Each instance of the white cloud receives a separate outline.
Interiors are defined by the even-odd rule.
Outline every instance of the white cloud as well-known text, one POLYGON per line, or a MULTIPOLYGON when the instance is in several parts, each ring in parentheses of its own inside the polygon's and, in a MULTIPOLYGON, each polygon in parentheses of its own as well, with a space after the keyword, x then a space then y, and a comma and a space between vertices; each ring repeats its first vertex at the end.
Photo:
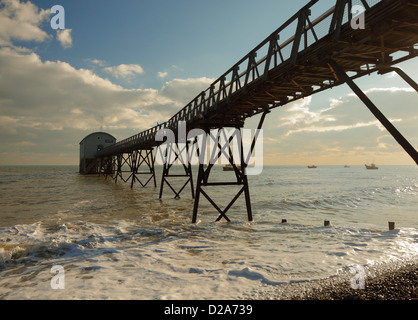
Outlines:
POLYGON ((13 144, 16 146, 27 147, 36 146, 37 144, 33 142, 29 141, 23 141, 13 144))
MULTIPOLYGON (((194 79, 176 79, 165 84, 161 90, 151 89, 127 89, 99 76, 90 70, 75 68, 68 63, 60 61, 44 61, 35 53, 23 53, 9 47, 2 47, 0 51, 0 68, 2 75, 0 79, 0 153, 8 152, 8 157, 0 160, 0 162, 11 161, 12 157, 22 151, 13 148, 28 148, 36 144, 41 159, 51 159, 47 155, 61 149, 63 154, 73 154, 74 163, 78 156, 78 143, 85 135, 101 128, 116 136, 119 140, 131 136, 167 120, 194 97, 207 88, 213 79, 204 78, 194 79), (18 144, 6 145, 11 140, 18 144), (62 146, 73 145, 70 150, 62 146)), ((30 155, 25 159, 32 159, 30 155)))
POLYGON ((100 77, 88 69, 76 69, 67 63, 59 61, 42 61, 36 53, 22 54, 10 48, 0 48, 0 67, 3 75, 0 79, 0 111, 2 115, 0 122, 14 128, 26 128, 56 130, 62 130, 66 128, 77 128, 83 130, 87 130, 98 126, 102 118, 111 115, 117 115, 121 122, 112 123, 113 127, 128 127, 146 129, 151 123, 165 119, 173 112, 171 100, 159 94, 158 90, 150 89, 126 89, 100 77), (142 114, 145 109, 149 115, 142 114))
POLYGON ((8 127, 21 128, 31 128, 55 130, 63 130, 67 128, 76 128, 84 130, 97 126, 102 121, 105 127, 107 119, 113 128, 127 128, 146 129, 158 121, 166 121, 176 112, 194 97, 209 86, 213 79, 203 78, 182 80, 178 79, 168 82, 161 90, 149 89, 127 89, 99 76, 90 70, 84 69, 76 69, 66 62, 58 61, 42 61, 36 53, 23 54, 10 48, 0 48, 0 68, 2 72, 0 79, 0 123, 8 127))
POLYGON ((343 102, 336 99, 330 99, 330 106, 326 108, 316 111, 310 110, 310 106, 312 102, 312 96, 311 96, 301 100, 293 103, 285 108, 284 115, 280 117, 278 123, 277 127, 286 127, 290 126, 294 129, 294 126, 306 126, 314 123, 331 122, 336 121, 336 118, 328 113, 330 111, 339 106, 343 102))
POLYGON ((127 78, 135 75, 136 74, 143 74, 144 72, 143 68, 140 65, 136 64, 122 64, 118 66, 108 67, 102 69, 106 72, 111 74, 116 78, 127 78))
MULTIPOLYGON (((16 48, 12 41, 25 41, 44 42, 53 38, 41 28, 42 24, 50 21, 50 9, 39 9, 36 5, 29 1, 25 2, 20 2, 20 0, 2 0, 0 10, 0 46, 8 46, 19 50, 23 52, 28 52, 29 50, 25 48, 16 48)), ((64 49, 72 47, 72 42, 71 29, 66 29, 64 30, 57 30, 57 34, 56 38, 64 49)))
MULTIPOLYGON (((365 122, 360 121, 350 122, 354 120, 350 117, 339 114, 329 115, 327 112, 334 109, 334 107, 323 109, 317 112, 308 111, 309 107, 307 109, 303 108, 300 110, 292 109, 300 112, 292 114, 292 121, 285 122, 284 126, 288 128, 284 135, 289 136, 296 133, 303 133, 301 132, 312 133, 340 132, 355 129, 359 128, 370 127, 376 126, 381 132, 386 130, 379 120, 373 120, 365 122), (330 123, 334 123, 331 126, 330 123)), ((388 119, 393 123, 402 121, 402 119, 388 119)))
POLYGON ((70 111, 72 114, 79 115, 83 114, 83 111, 78 108, 74 108, 76 109, 73 109, 70 111))
POLYGON ((166 82, 160 92, 163 95, 169 97, 176 102, 177 107, 183 107, 191 101, 203 91, 209 88, 209 86, 216 80, 210 78, 204 77, 199 78, 176 79, 166 82))
POLYGON ((27 2, 21 2, 18 0, 2 0, 3 7, 0 8, 0 45, 7 45, 12 46, 12 40, 42 42, 50 38, 48 34, 39 27, 45 21, 49 19, 50 14, 50 10, 39 9, 38 7, 29 1, 27 2))
MULTIPOLYGON (((390 93, 396 93, 400 92, 400 93, 404 92, 405 93, 410 92, 414 92, 416 91, 412 88, 393 87, 390 87, 386 88, 371 88, 364 91, 364 92, 366 95, 372 93, 378 92, 379 93, 383 92, 390 93)), ((358 96, 354 93, 349 93, 348 96, 351 97, 356 97, 358 96)))
MULTIPOLYGON (((311 100, 306 99, 297 101, 275 111, 270 116, 276 113, 276 118, 266 120, 264 136, 265 146, 264 152, 266 163, 297 164, 360 164, 375 158, 378 163, 408 164, 411 160, 390 134, 359 99, 348 90, 339 99, 330 98, 331 91, 313 96, 311 100)), ((368 96, 413 146, 418 146, 416 119, 416 92, 407 88, 390 87, 388 88, 373 88, 366 90, 368 96)), ((252 127, 256 126, 253 122, 252 127)))
POLYGON ((378 126, 381 131, 382 128, 378 120, 374 120, 376 121, 365 122, 367 123, 361 122, 360 122, 353 124, 347 125, 325 126, 310 126, 288 131, 285 135, 288 136, 295 133, 306 132, 315 132, 319 133, 330 132, 340 132, 353 129, 372 126, 378 126))
POLYGON ((60 43, 62 47, 66 49, 72 47, 72 38, 71 33, 72 29, 68 29, 60 30, 58 28, 57 33, 57 39, 60 43))
MULTIPOLYGON (((348 93, 346 98, 329 98, 329 106, 318 110, 312 110, 312 97, 307 98, 293 103, 283 110, 284 115, 279 117, 277 127, 283 131, 283 135, 287 137, 297 133, 316 133, 339 132, 361 128, 370 127, 375 127, 380 131, 386 130, 380 122, 375 118, 371 114, 353 93, 348 93), (366 116, 369 121, 359 121, 359 119, 364 119, 366 116), (352 107, 357 105, 359 109, 352 107)), ((372 88, 365 91, 366 94, 373 95, 373 99, 380 96, 382 91, 388 93, 385 98, 388 102, 394 94, 403 95, 401 94, 416 92, 407 88, 398 88, 392 87, 390 88, 372 88)), ((392 123, 403 122, 403 117, 399 118, 388 118, 392 123)), ((398 112, 398 116, 404 116, 401 114, 398 112)))
POLYGON ((103 66, 105 65, 105 62, 103 60, 97 59, 86 59, 86 61, 88 61, 94 64, 94 65, 103 66))
POLYGON ((158 77, 163 79, 163 78, 167 77, 168 73, 169 72, 159 72, 157 73, 158 77))

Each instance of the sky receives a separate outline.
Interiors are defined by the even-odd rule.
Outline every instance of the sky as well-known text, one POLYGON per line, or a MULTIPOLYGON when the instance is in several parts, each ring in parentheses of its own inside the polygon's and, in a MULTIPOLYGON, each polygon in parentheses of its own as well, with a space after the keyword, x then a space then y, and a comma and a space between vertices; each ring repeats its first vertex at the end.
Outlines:
MULTIPOLYGON (((167 120, 200 93, 308 2, 307 0, 282 1, 272 0, 204 0, 126 0, 122 1, 96 0, 46 0, 38 1, 0 0, 0 165, 77 165, 79 161, 79 141, 92 132, 105 131, 122 140, 167 120), (53 29, 50 21, 56 15, 50 11, 54 5, 61 5, 65 10, 65 30, 53 29)), ((361 165, 372 162, 382 165, 414 165, 413 161, 345 84, 274 110, 265 121, 263 145, 265 165, 361 165)), ((384 75, 374 74, 355 81, 416 149, 418 147, 418 130, 417 93, 398 76, 392 73, 384 75)), ((398 65, 417 81, 418 66, 416 59, 398 65)), ((333 5, 333 1, 321 0, 312 11, 321 13, 333 5)), ((256 129, 259 117, 246 120, 246 128, 256 129)))

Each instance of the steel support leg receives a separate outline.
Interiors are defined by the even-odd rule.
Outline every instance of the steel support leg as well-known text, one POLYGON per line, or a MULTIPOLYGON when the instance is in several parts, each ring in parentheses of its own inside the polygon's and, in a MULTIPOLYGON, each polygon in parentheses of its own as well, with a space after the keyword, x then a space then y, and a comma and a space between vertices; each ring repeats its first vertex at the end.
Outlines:
POLYGON ((153 177, 154 187, 155 189, 157 186, 156 180, 155 167, 155 155, 153 153, 153 149, 151 149, 150 152, 150 160, 149 158, 151 165, 151 169, 153 177))
POLYGON ((187 142, 182 149, 180 149, 178 143, 167 144, 166 155, 166 160, 163 167, 163 171, 160 189, 159 199, 162 199, 164 185, 167 184, 170 189, 174 192, 176 199, 179 199, 181 193, 190 182, 192 198, 195 197, 193 184, 193 180, 191 164, 189 160, 189 145, 187 142), (187 179, 179 191, 176 191, 167 178, 169 177, 176 178, 186 177, 187 179), (170 170, 172 166, 179 158, 181 162, 185 172, 184 174, 170 174, 170 170), (186 149, 186 159, 183 158, 182 154, 186 149), (171 161, 171 155, 174 154, 174 159, 175 160, 171 161))
MULTIPOLYGON (((227 212, 232 206, 242 193, 246 186, 248 189, 248 183, 244 186, 244 179, 242 179, 243 171, 237 167, 234 161, 232 153, 231 151, 228 155, 225 150, 226 148, 230 149, 230 144, 236 135, 235 133, 231 136, 224 146, 221 146, 219 140, 219 134, 216 138, 209 132, 209 136, 215 143, 214 148, 211 153, 211 160, 206 170, 203 163, 199 163, 199 172, 197 181, 196 194, 192 219, 192 223, 197 223, 197 216, 200 199, 200 195, 203 195, 220 214, 216 221, 219 221, 223 218, 229 222, 230 220, 226 215, 227 212), (243 186, 224 210, 220 209, 213 199, 206 193, 202 186, 231 186, 234 185, 238 185, 243 186), (237 180, 233 182, 208 182, 209 175, 214 164, 222 154, 226 155, 235 172, 235 175, 237 180), (217 157, 214 156, 217 151, 217 157)), ((241 137, 238 137, 240 147, 242 150, 242 141, 241 137)), ((201 147, 205 150, 206 146, 204 145, 201 147)))
POLYGON ((216 158, 212 160, 205 171, 203 162, 199 164, 199 173, 197 181, 196 194, 192 219, 192 223, 196 223, 199 204, 200 199, 200 195, 203 195, 209 202, 220 214, 216 220, 219 221, 223 218, 230 223, 230 220, 226 214, 243 192, 245 193, 248 220, 252 222, 251 201, 250 203, 248 180, 244 174, 245 164, 243 153, 243 148, 241 134, 237 136, 238 128, 235 132, 228 140, 224 146, 220 146, 219 137, 215 137, 209 132, 209 136, 215 143, 214 148, 211 153, 213 157, 217 150, 219 150, 216 158), (228 161, 232 166, 235 173, 236 181, 210 182, 208 180, 210 173, 215 161, 217 161, 222 154, 228 157, 228 161), (234 186, 234 185, 242 187, 240 189, 226 207, 223 211, 218 205, 205 191, 202 187, 227 186, 234 186), (230 144, 235 137, 236 135, 239 144, 241 168, 234 161, 233 155, 230 149, 230 144), (228 155, 225 150, 227 147, 229 151, 228 155))
POLYGON ((107 180, 108 176, 114 174, 114 161, 115 161, 114 157, 104 157, 106 158, 101 158, 101 169, 105 177, 105 180, 107 180))
POLYGON ((138 171, 138 151, 133 151, 131 155, 131 168, 132 172, 131 177, 132 175, 131 184, 131 189, 133 189, 133 187, 135 180, 138 180, 140 182, 136 175, 138 171))
POLYGON ((111 169, 112 158, 108 159, 110 158, 104 157, 106 158, 100 158, 99 161, 99 176, 104 175, 106 179, 107 177, 112 170, 111 169), (110 165, 109 163, 110 161, 110 165))
POLYGON ((117 180, 119 176, 121 180, 126 183, 131 177, 134 173, 133 168, 133 157, 134 157, 133 153, 129 153, 126 158, 123 153, 121 153, 116 156, 117 160, 117 168, 116 172, 115 183, 117 183, 117 180), (123 170, 123 165, 128 165, 130 169, 129 171, 123 170), (122 177, 124 172, 128 172, 130 175, 126 178, 122 177))
MULTIPOLYGON (((211 150, 212 157, 218 149, 219 150, 216 158, 216 162, 223 153, 227 157, 234 170, 236 181, 218 182, 209 182, 209 176, 215 161, 213 158, 211 160, 207 168, 205 169, 204 163, 200 162, 199 167, 199 171, 197 180, 196 193, 192 218, 192 223, 196 223, 200 199, 200 195, 203 195, 209 202, 220 214, 216 221, 219 221, 223 218, 229 222, 230 220, 226 214, 238 198, 244 193, 247 212, 248 221, 253 221, 252 209, 250 195, 248 178, 246 174, 246 168, 249 160, 254 150, 258 138, 258 134, 261 129, 264 122, 265 118, 269 111, 265 111, 260 120, 257 131, 252 141, 251 147, 248 155, 245 158, 242 138, 239 127, 235 132, 228 140, 225 135, 226 145, 222 146, 219 141, 219 133, 217 137, 215 137, 210 133, 207 134, 215 143, 214 150, 211 150), (224 210, 221 210, 215 202, 205 191, 202 187, 217 186, 232 186, 234 185, 242 187, 225 208, 224 210), (238 139, 239 146, 240 167, 235 164, 230 145, 236 135, 238 139), (224 149, 228 148, 229 153, 228 155, 224 149)), ((202 146, 204 153, 206 150, 206 145, 202 146)))
POLYGON ((329 63, 332 67, 341 81, 347 83, 348 85, 353 91, 368 108, 373 114, 389 132, 411 157, 418 165, 418 152, 414 148, 392 124, 380 111, 366 95, 362 91, 345 72, 334 60, 330 60, 329 63))
POLYGON ((132 153, 131 158, 131 168, 132 172, 131 189, 135 181, 139 182, 142 187, 146 187, 153 178, 154 182, 154 187, 156 187, 155 170, 154 166, 153 149, 146 149, 142 150, 137 150, 132 153), (143 182, 139 179, 138 175, 150 175, 147 181, 143 182), (139 171, 142 165, 148 167, 149 171, 139 171))
POLYGON ((196 223, 197 221, 197 215, 200 198, 202 182, 205 175, 204 164, 202 163, 199 164, 199 169, 197 181, 196 190, 196 195, 194 201, 194 206, 192 218, 192 223, 196 223))
POLYGON ((123 166, 122 162, 123 154, 118 154, 116 157, 117 162, 117 166, 116 175, 114 179, 115 181, 116 184, 117 182, 117 180, 119 176, 122 178, 122 164, 123 166))

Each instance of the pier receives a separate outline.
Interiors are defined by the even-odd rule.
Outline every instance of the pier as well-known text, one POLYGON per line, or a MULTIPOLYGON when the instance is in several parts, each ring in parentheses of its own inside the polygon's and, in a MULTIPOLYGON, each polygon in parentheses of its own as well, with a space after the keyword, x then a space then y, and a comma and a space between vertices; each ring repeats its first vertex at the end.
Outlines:
POLYGON ((157 188, 155 165, 158 147, 166 144, 165 154, 160 156, 180 161, 184 169, 184 174, 170 175, 170 169, 174 162, 165 162, 161 179, 159 198, 164 196, 164 187, 171 189, 176 197, 190 188, 194 204, 191 216, 193 224, 197 221, 199 206, 202 196, 206 198, 219 215, 217 219, 230 221, 227 213, 239 197, 244 196, 248 221, 253 221, 249 185, 246 171, 248 160, 258 141, 258 134, 254 136, 248 154, 244 154, 242 135, 234 134, 221 143, 220 136, 211 134, 212 129, 232 128, 239 132, 244 126, 245 120, 256 115, 261 115, 257 129, 261 130, 265 119, 273 109, 283 107, 292 102, 341 85, 348 85, 364 104, 418 165, 418 152, 367 96, 355 82, 359 78, 375 73, 382 75, 394 71, 418 92, 418 84, 395 65, 418 56, 418 0, 335 0, 334 6, 316 17, 311 14, 319 0, 311 0, 258 45, 211 84, 208 89, 200 93, 169 120, 133 136, 98 150, 95 155, 97 171, 105 177, 130 183, 132 189, 136 183, 144 187, 151 183, 157 188), (233 181, 211 182, 210 174, 214 164, 199 162, 196 187, 194 186, 192 168, 188 158, 193 151, 200 156, 206 151, 218 157, 226 156, 235 173, 233 181), (239 186, 239 191, 223 209, 205 192, 206 188, 215 188, 219 186, 239 186), (169 181, 169 177, 184 179, 184 186, 179 190, 175 190, 169 181), (168 132, 174 133, 174 141, 155 138, 157 133, 168 136, 168 132), (232 152, 229 144, 235 138, 238 142, 238 156, 232 152), (184 124, 185 134, 194 133, 186 139, 179 136, 179 124, 184 124), (199 141, 212 141, 212 150, 198 146, 199 141), (365 9, 358 15, 354 16, 357 7, 365 9), (354 23, 363 21, 364 25, 354 23), (284 38, 284 34, 293 36, 284 38))

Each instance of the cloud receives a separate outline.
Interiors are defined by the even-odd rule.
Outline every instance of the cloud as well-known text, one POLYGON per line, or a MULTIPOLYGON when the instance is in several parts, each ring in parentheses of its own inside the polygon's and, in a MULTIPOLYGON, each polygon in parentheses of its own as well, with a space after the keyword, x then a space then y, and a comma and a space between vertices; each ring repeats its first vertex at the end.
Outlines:
MULTIPOLYGON (((382 132, 386 130, 380 122, 375 118, 371 114, 367 109, 359 100, 357 96, 352 93, 348 93, 346 97, 337 99, 333 98, 329 98, 329 106, 318 110, 314 110, 312 99, 313 97, 306 98, 303 100, 295 102, 284 109, 284 115, 279 117, 277 127, 283 130, 284 136, 289 136, 301 132, 312 133, 343 132, 344 131, 367 127, 375 127, 382 132), (359 119, 371 119, 368 121, 359 121, 359 119)), ((367 95, 373 96, 372 100, 378 100, 382 92, 388 93, 385 96, 386 101, 392 101, 391 97, 397 96, 394 100, 398 99, 405 94, 416 93, 408 88, 393 88, 372 88, 364 91, 367 95)), ((397 118, 387 116, 391 123, 402 122, 405 115, 409 112, 405 110, 396 114, 397 118)))
POLYGON ((0 80, 0 123, 10 127, 41 128, 47 128, 51 130, 62 130, 67 127, 87 130, 96 126, 103 121, 109 120, 113 128, 129 128, 146 129, 155 122, 166 121, 176 112, 211 83, 213 79, 203 78, 182 80, 177 78, 165 84, 161 90, 151 89, 127 89, 99 76, 90 70, 86 69, 77 69, 65 62, 59 61, 42 61, 36 53, 24 54, 10 48, 0 48, 0 66, 2 73, 0 80))
POLYGON ((87 59, 85 60, 95 65, 100 66, 104 66, 106 64, 105 61, 98 59, 87 59))
MULTIPOLYGON (((265 163, 270 164, 350 164, 363 164, 373 158, 381 164, 408 164, 412 161, 396 141, 360 100, 348 90, 338 98, 330 98, 331 92, 326 92, 294 102, 286 106, 273 111, 266 120, 264 127, 264 147, 265 163)), ((407 88, 392 86, 388 88, 378 88, 374 87, 364 90, 368 96, 413 146, 418 147, 418 139, 416 108, 416 92, 407 88)), ((250 123, 252 130, 258 124, 254 121, 250 123)))
MULTIPOLYGON (((280 117, 278 122, 277 127, 291 127, 293 130, 298 127, 302 126, 303 128, 314 123, 322 123, 335 122, 336 118, 328 112, 342 104, 342 100, 332 99, 329 100, 330 104, 329 107, 324 108, 317 111, 310 110, 310 106, 312 102, 312 96, 311 96, 301 100, 293 103, 286 108, 285 109, 284 115, 280 117)), ((286 135, 291 134, 290 130, 286 135)))
POLYGON ((184 107, 198 95, 203 91, 207 89, 215 80, 210 78, 204 77, 198 78, 174 79, 165 83, 163 87, 160 91, 162 95, 166 96, 175 101, 178 107, 184 107))
POLYGON ((18 146, 27 147, 36 146, 37 144, 33 142, 29 141, 22 141, 14 144, 16 145, 14 146, 18 146))
POLYGON ((2 75, 0 79, 0 161, 3 165, 26 150, 25 160, 33 159, 35 155, 30 147, 36 146, 38 163, 45 162, 50 163, 56 154, 71 155, 72 159, 62 159, 62 163, 77 163, 78 153, 78 143, 86 135, 100 128, 114 135, 120 140, 145 130, 156 124, 166 121, 209 85, 214 79, 203 78, 182 80, 178 79, 168 82, 160 89, 127 89, 101 77, 88 69, 77 69, 68 63, 61 61, 44 61, 35 53, 21 52, 9 47, 2 47, 0 51, 0 68, 2 75), (72 148, 64 147, 72 144, 72 148))
POLYGON ((68 29, 60 30, 58 28, 57 33, 57 39, 60 43, 62 47, 66 49, 72 47, 72 38, 71 33, 72 29, 68 29))
MULTIPOLYGON (((358 122, 353 124, 347 125, 325 126, 312 126, 301 128, 294 130, 290 130, 284 135, 288 136, 292 134, 303 132, 307 132, 311 133, 318 132, 316 133, 333 132, 341 132, 346 130, 350 130, 358 128, 373 126, 377 126, 381 131, 385 130, 378 120, 373 120, 375 121, 363 122, 358 122)), ((391 120, 392 124, 394 122, 399 122, 403 120, 397 119, 393 120, 391 120)))
POLYGON ((62 130, 66 128, 76 128, 82 130, 88 130, 98 126, 102 119, 113 115, 119 121, 112 121, 112 126, 116 128, 128 127, 146 129, 149 125, 149 120, 160 121, 166 118, 173 111, 170 107, 171 99, 160 95, 157 89, 126 89, 100 77, 88 69, 76 69, 66 62, 56 61, 47 61, 43 62, 37 54, 21 54, 10 48, 0 48, 0 67, 3 75, 0 79, 0 111, 2 115, 0 121, 16 129, 23 128, 54 130, 62 130), (147 111, 148 115, 144 115, 143 111, 147 111))
POLYGON ((50 10, 39 9, 38 7, 29 1, 27 2, 21 2, 18 0, 2 0, 3 7, 0 6, 0 45, 7 45, 12 46, 12 40, 23 41, 29 41, 42 42, 51 38, 50 36, 39 27, 43 22, 48 20, 50 15, 50 10))
MULTIPOLYGON (((416 91, 412 88, 393 87, 389 87, 385 88, 371 88, 364 91, 365 94, 368 94, 378 92, 395 93, 399 92, 400 93, 404 92, 405 93, 410 92, 414 92, 416 91)), ((348 96, 353 97, 357 97, 357 95, 353 93, 349 93, 348 96)))
POLYGON ((122 64, 118 66, 108 67, 102 69, 106 72, 111 74, 116 78, 127 78, 135 75, 136 74, 143 74, 144 72, 143 68, 140 65, 136 64, 122 64))
MULTIPOLYGON (((0 8, 0 46, 8 46, 19 50, 23 52, 28 52, 29 50, 22 47, 18 48, 13 43, 13 41, 31 41, 40 43, 52 39, 52 36, 45 32, 41 27, 43 23, 49 22, 50 18, 50 9, 39 9, 36 5, 29 1, 25 2, 21 2, 18 0, 2 0, 0 8)), ((64 49, 72 47, 72 42, 71 29, 66 29, 64 30, 57 30, 57 34, 56 38, 64 49)))
POLYGON ((163 78, 167 77, 168 73, 169 72, 158 72, 157 74, 159 78, 163 78))

